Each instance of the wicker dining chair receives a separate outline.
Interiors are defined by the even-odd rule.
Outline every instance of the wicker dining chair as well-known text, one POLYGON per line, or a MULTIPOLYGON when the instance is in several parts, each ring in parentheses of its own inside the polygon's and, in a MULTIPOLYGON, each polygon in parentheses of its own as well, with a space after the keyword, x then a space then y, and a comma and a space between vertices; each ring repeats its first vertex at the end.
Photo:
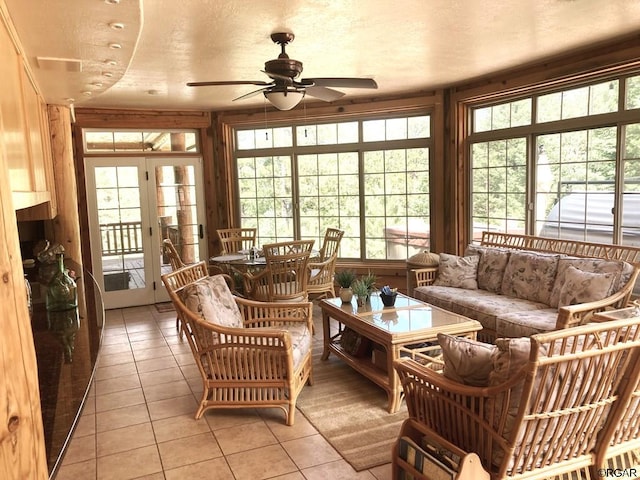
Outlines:
POLYGON ((338 250, 344 231, 333 228, 326 228, 323 244, 320 250, 318 260, 309 261, 308 265, 309 277, 307 285, 307 290, 310 297, 314 298, 335 297, 334 279, 335 271, 338 255, 338 250))
MULTIPOLYGON (((585 325, 534 335, 528 338, 498 339, 495 346, 467 343, 454 350, 440 342, 445 354, 444 372, 421 364, 411 359, 400 359, 393 364, 400 377, 410 417, 420 426, 420 444, 437 445, 457 458, 463 458, 470 453, 476 453, 492 479, 549 479, 594 478, 588 474, 597 462, 597 451, 602 459, 611 441, 610 433, 615 431, 640 376, 640 317, 585 325), (485 363, 491 367, 487 372, 488 381, 480 380, 478 375, 485 363), (465 358, 468 372, 473 372, 473 384, 460 367, 465 358), (447 362, 448 356, 458 361, 447 362), (489 350, 484 355, 479 348, 489 350), (475 349, 471 358, 469 348, 475 349)), ((397 448, 394 455, 394 479, 403 472, 415 473, 415 468, 400 458, 397 448)), ((627 417, 635 424, 637 419, 627 417)))
POLYGON ((249 250, 256 246, 256 228, 230 228, 228 229, 218 229, 217 233, 221 246, 221 254, 225 254, 236 253, 245 250, 249 250))
POLYGON ((287 425, 293 425, 297 397, 306 383, 312 384, 312 361, 311 350, 312 302, 284 303, 264 303, 233 296, 222 275, 199 277, 207 268, 203 261, 163 275, 162 280, 180 317, 203 384, 203 393, 194 418, 198 419, 210 408, 280 408, 285 412, 287 425))
POLYGON ((309 277, 307 267, 314 242, 314 240, 297 240, 263 245, 263 252, 265 259, 265 268, 255 275, 248 271, 244 276, 245 284, 245 292, 248 292, 248 297, 255 300, 274 302, 291 302, 308 301, 307 285, 309 277))
POLYGON ((164 254, 168 257, 172 270, 176 270, 182 267, 186 266, 174 245, 171 239, 165 238, 163 241, 163 246, 164 254))
MULTIPOLYGON (((165 238, 163 241, 163 253, 168 257, 172 270, 175 271, 187 265, 183 261, 176 248, 171 239, 165 238)), ((183 334, 183 331, 181 327, 179 315, 176 318, 176 328, 180 333, 181 338, 183 334)), ((209 274, 205 271, 202 275, 203 277, 209 274)), ((197 271, 195 269, 193 273, 195 275, 197 271)))

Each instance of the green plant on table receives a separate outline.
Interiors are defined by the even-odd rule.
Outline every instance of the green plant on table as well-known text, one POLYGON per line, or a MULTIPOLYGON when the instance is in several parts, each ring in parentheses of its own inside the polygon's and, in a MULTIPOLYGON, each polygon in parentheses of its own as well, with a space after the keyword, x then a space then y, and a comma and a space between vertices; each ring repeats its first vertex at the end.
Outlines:
POLYGON ((366 275, 361 276, 361 281, 366 285, 369 293, 373 292, 376 288, 375 285, 377 280, 377 276, 373 272, 369 271, 366 275))
POLYGON ((362 279, 357 279, 352 283, 351 288, 354 294, 359 298, 366 298, 369 294, 369 285, 362 279))
POLYGON ((355 272, 351 270, 342 270, 335 273, 335 280, 339 286, 343 288, 347 288, 351 287, 353 283, 357 278, 355 272))

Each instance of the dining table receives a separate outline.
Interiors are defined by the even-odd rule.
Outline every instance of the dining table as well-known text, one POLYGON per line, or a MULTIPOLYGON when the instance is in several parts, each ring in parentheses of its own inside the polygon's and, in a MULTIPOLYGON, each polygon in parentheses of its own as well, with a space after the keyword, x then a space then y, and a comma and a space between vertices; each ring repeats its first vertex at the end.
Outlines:
MULTIPOLYGON (((226 253, 210 257, 209 261, 211 265, 217 267, 218 269, 234 278, 236 289, 241 294, 245 294, 244 290, 247 287, 251 277, 257 275, 266 268, 266 259, 259 250, 255 256, 248 250, 243 250, 238 252, 226 253)), ((319 250, 312 250, 310 257, 311 259, 319 257, 319 250)))

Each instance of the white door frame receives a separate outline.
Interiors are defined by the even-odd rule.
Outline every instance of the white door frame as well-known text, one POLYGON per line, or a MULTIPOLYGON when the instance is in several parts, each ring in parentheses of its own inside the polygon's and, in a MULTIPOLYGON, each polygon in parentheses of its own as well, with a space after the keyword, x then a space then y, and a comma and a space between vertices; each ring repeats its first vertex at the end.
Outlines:
MULTIPOLYGON (((202 157, 185 157, 177 156, 147 157, 142 156, 120 157, 85 157, 85 179, 87 190, 87 209, 89 220, 89 232, 93 270, 93 274, 102 290, 106 309, 144 305, 168 301, 169 297, 160 278, 162 272, 160 260, 162 256, 161 245, 162 241, 158 215, 158 209, 155 186, 157 182, 155 173, 158 166, 191 165, 195 168, 195 202, 200 233, 205 231, 204 193, 202 183, 202 157), (144 286, 140 288, 105 291, 102 252, 102 242, 97 214, 98 210, 95 180, 95 167, 122 167, 129 166, 137 168, 140 200, 139 204, 142 227, 142 260, 144 267, 144 286)), ((206 253, 207 243, 203 235, 198 237, 199 258, 208 258, 206 253)))

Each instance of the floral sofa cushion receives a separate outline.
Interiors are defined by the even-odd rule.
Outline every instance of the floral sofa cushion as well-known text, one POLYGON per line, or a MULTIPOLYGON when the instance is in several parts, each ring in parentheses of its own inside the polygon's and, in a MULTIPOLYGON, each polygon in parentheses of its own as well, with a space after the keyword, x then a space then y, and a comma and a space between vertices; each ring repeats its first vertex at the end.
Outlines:
POLYGON ((619 278, 612 286, 614 292, 625 285, 630 275, 629 269, 625 267, 631 266, 625 262, 613 260, 606 260, 590 258, 580 258, 567 256, 563 256, 558 261, 558 265, 556 277, 550 299, 549 305, 553 307, 563 306, 559 304, 561 291, 566 283, 567 269, 572 266, 581 271, 593 273, 611 273, 618 274, 619 278), (623 278, 626 273, 626 280, 623 278))
POLYGON ((495 327, 496 337, 528 337, 537 333, 552 331, 556 329, 558 314, 557 309, 549 307, 535 310, 530 310, 514 311, 503 313, 496 318, 495 327))
POLYGON ((565 277, 565 281, 561 289, 558 304, 559 308, 564 306, 577 304, 604 299, 612 293, 614 286, 618 279, 620 273, 594 273, 582 271, 571 265, 566 270, 565 277))
POLYGON ((525 251, 513 251, 510 256, 505 270, 501 288, 503 294, 550 305, 550 298, 556 276, 558 262, 560 255, 547 254, 525 251))
POLYGON ((455 255, 440 253, 439 260, 438 273, 434 285, 453 287, 468 289, 478 289, 477 278, 477 272, 479 260, 479 256, 460 257, 455 255))
POLYGON ((480 256, 477 275, 478 288, 496 293, 502 293, 502 285, 504 274, 510 255, 510 251, 506 249, 469 245, 465 252, 465 256, 478 255, 480 256))
POLYGON ((548 308, 548 305, 538 302, 497 294, 483 290, 465 290, 451 287, 433 286, 423 286, 414 289, 414 297, 425 302, 478 321, 487 329, 496 331, 496 319, 502 315, 513 312, 525 311, 530 312, 548 308))
POLYGON ((202 278, 186 286, 178 292, 181 299, 187 308, 204 320, 211 323, 227 327, 243 327, 243 319, 234 297, 230 291, 223 275, 215 275, 202 278))

